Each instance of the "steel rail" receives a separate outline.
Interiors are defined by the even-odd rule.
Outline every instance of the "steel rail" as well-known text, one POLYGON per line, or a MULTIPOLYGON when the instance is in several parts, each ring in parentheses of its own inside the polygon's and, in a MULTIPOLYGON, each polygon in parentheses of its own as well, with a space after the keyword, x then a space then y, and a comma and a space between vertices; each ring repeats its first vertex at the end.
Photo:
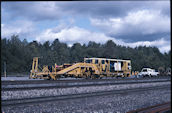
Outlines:
POLYGON ((130 84, 128 85, 132 84, 136 84, 147 83, 152 83, 165 82, 169 82, 172 80, 160 80, 156 81, 136 81, 132 82, 134 81, 130 82, 132 81, 128 82, 127 81, 123 82, 119 82, 113 83, 114 82, 110 83, 98 83, 94 82, 90 83, 83 84, 85 83, 79 84, 73 84, 75 85, 69 84, 54 84, 46 86, 44 85, 40 86, 36 86, 36 83, 35 86, 27 87, 29 86, 25 87, 27 86, 22 87, 24 86, 16 87, 9 87, 11 88, 7 87, 7 88, 2 85, 1 87, 1 91, 13 91, 24 90, 28 90, 41 89, 45 89, 60 88, 64 88, 79 87, 87 87, 96 86, 100 86, 115 85, 123 85, 130 84))
POLYGON ((167 102, 165 103, 159 104, 152 106, 151 106, 144 108, 133 110, 126 113, 168 113, 166 112, 170 113, 171 111, 171 102, 167 102))
POLYGON ((38 84, 49 83, 47 84, 51 83, 55 83, 70 82, 92 82, 96 81, 94 82, 103 81, 116 81, 131 80, 156 80, 160 79, 158 80, 164 79, 171 80, 171 78, 169 77, 160 77, 162 78, 156 77, 152 77, 154 78, 127 78, 113 79, 115 78, 109 79, 110 78, 106 79, 81 79, 83 78, 79 79, 61 80, 16 80, 12 81, 10 80, 6 81, 8 80, 1 81, 1 84, 4 85, 9 85, 24 84, 38 84))

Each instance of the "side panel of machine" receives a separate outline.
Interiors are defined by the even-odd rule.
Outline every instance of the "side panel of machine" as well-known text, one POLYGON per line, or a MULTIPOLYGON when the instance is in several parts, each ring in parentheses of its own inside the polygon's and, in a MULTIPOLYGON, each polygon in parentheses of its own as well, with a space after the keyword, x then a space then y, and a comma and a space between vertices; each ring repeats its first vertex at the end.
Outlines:
POLYGON ((85 57, 84 62, 89 63, 96 64, 99 70, 101 75, 108 76, 113 76, 117 77, 118 76, 122 77, 126 77, 131 75, 131 61, 129 60, 125 60, 111 59, 95 58, 86 58, 85 57))

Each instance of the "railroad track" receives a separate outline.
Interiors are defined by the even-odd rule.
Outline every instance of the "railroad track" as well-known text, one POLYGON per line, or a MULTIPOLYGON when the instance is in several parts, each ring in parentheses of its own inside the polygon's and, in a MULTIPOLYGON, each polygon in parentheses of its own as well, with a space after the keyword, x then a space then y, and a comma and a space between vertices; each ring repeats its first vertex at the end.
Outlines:
POLYGON ((44 84, 59 83, 63 83, 78 82, 92 82, 107 81, 118 81, 129 80, 127 81, 134 80, 138 81, 141 80, 151 80, 149 81, 154 80, 159 80, 163 79, 166 80, 171 80, 171 78, 169 77, 154 77, 152 78, 127 78, 113 79, 115 78, 109 79, 77 79, 73 80, 75 79, 65 80, 26 80, 18 81, 20 80, 12 81, 1 81, 1 84, 4 85, 14 85, 18 84, 16 85, 23 84, 42 84, 46 83, 44 84))
POLYGON ((85 82, 79 83, 74 83, 74 84, 72 83, 68 84, 70 83, 66 84, 43 84, 37 85, 36 83, 33 87, 33 83, 32 86, 29 86, 28 83, 26 88, 26 85, 22 86, 23 85, 16 85, 15 87, 12 85, 7 86, 9 87, 2 85, 1 87, 1 91, 10 91, 25 90, 41 89, 46 89, 59 88, 63 88, 78 87, 83 87, 96 86, 100 86, 115 85, 119 85, 134 84, 149 83, 165 82, 169 82, 172 80, 156 80, 154 81, 131 81, 133 82, 129 81, 122 81, 118 82, 120 81, 116 82, 118 81, 114 82, 115 81, 107 82, 89 82, 85 83, 87 82, 83 83, 85 82))
POLYGON ((167 102, 165 103, 156 105, 145 108, 140 108, 142 109, 133 110, 126 113, 171 113, 171 102, 167 102))
POLYGON ((54 96, 39 97, 29 98, 19 99, 5 100, 1 100, 1 107, 20 106, 34 104, 46 102, 62 100, 74 99, 90 97, 97 96, 102 96, 116 94, 124 94, 133 93, 133 92, 135 93, 145 91, 151 90, 164 89, 171 89, 171 86, 169 85, 165 85, 163 86, 158 86, 142 88, 135 88, 129 89, 115 90, 109 91, 93 92, 89 93, 75 94, 66 95, 54 96))

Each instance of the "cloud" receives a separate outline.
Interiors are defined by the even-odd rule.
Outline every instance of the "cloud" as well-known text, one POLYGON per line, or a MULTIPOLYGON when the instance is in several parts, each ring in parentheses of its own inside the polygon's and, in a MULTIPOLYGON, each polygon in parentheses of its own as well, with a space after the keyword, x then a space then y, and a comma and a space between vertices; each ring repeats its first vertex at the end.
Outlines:
POLYGON ((169 41, 170 37, 170 17, 166 15, 162 14, 163 13, 159 10, 151 10, 143 9, 145 10, 141 10, 129 12, 128 13, 126 16, 118 18, 99 19, 95 18, 90 18, 91 24, 104 33, 109 36, 118 38, 119 39, 123 39, 126 41, 130 42, 139 41, 143 41, 147 40, 148 41, 152 41, 160 37, 166 37, 169 41))
POLYGON ((10 24, 11 25, 5 24, 1 24, 1 34, 2 32, 1 37, 4 38, 9 38, 13 35, 16 34, 14 35, 19 35, 21 37, 25 38, 29 36, 29 37, 33 36, 34 32, 35 32, 35 28, 34 24, 30 21, 20 20, 16 21, 15 22, 10 24))
POLYGON ((167 16, 162 14, 161 11, 149 10, 140 10, 136 12, 129 12, 128 14, 124 19, 124 24, 127 24, 135 28, 132 30, 134 30, 141 29, 139 30, 141 34, 151 34, 159 32, 170 32, 170 17, 167 16))
MULTIPOLYGON (((97 27, 97 29, 99 29, 103 31, 107 34, 112 36, 125 36, 123 35, 133 36, 133 37, 137 35, 149 35, 163 33, 170 33, 170 17, 167 16, 162 14, 161 11, 149 10, 139 10, 135 12, 129 12, 125 17, 121 18, 114 18, 104 19, 90 18, 90 20, 92 25, 97 27)), ((146 37, 149 38, 150 41, 150 37, 146 37)), ((145 40, 144 38, 143 40, 145 40)))
POLYGON ((165 38, 161 38, 153 41, 140 41, 132 43, 126 43, 126 45, 132 47, 145 46, 149 47, 150 46, 154 47, 158 47, 160 51, 160 52, 165 53, 163 52, 167 52, 172 49, 169 48, 171 47, 170 44, 171 46, 170 41, 163 39, 165 38))
POLYGON ((37 41, 41 42, 48 41, 46 40, 52 41, 57 38, 61 41, 66 43, 71 46, 73 43, 78 42, 82 44, 86 44, 90 41, 95 41, 97 43, 104 43, 108 40, 113 40, 116 44, 124 46, 128 46, 133 48, 139 46, 154 46, 159 48, 159 49, 162 53, 167 52, 170 50, 170 42, 164 38, 160 38, 156 40, 152 41, 139 41, 130 43, 123 40, 108 36, 103 33, 97 32, 92 32, 88 30, 74 26, 64 28, 59 31, 58 29, 57 31, 55 30, 59 27, 57 25, 57 27, 50 29, 48 29, 42 32, 36 39, 37 41))
POLYGON ((64 11, 68 11, 73 14, 84 15, 88 15, 95 18, 114 18, 121 17, 125 16, 128 12, 140 10, 146 9, 151 10, 161 10, 163 14, 170 15, 170 1, 90 1, 92 2, 88 1, 78 1, 76 2, 72 2, 64 3, 60 4, 60 8, 64 11))
POLYGON ((163 38, 159 38, 159 39, 152 41, 139 41, 130 43, 122 42, 121 41, 121 45, 126 46, 128 46, 134 48, 140 46, 153 47, 157 47, 160 51, 162 53, 169 52, 170 49, 171 51, 170 41, 163 38))
POLYGON ((17 18, 22 17, 26 19, 37 21, 45 20, 49 20, 58 19, 63 13, 58 7, 55 2, 3 2, 2 4, 2 8, 7 12, 10 14, 12 20, 12 18, 17 18))
POLYGON ((155 39, 154 36, 149 37, 148 35, 159 33, 164 33, 164 32, 169 34, 170 28, 170 9, 169 1, 110 1, 106 2, 102 1, 86 1, 82 2, 78 1, 72 2, 2 2, 2 21, 3 25, 6 20, 8 14, 8 20, 11 16, 11 21, 14 21, 14 19, 22 18, 24 20, 32 21, 36 21, 49 20, 45 24, 52 21, 56 21, 58 22, 66 18, 74 18, 81 15, 85 18, 89 17, 93 26, 95 26, 107 35, 114 37, 123 39, 127 39, 131 38, 135 41, 139 41, 138 35, 146 35, 147 39, 143 38, 141 39, 148 40, 155 39), (129 38, 125 37, 128 36, 129 38))
POLYGON ((11 19, 18 17, 23 17, 29 19, 38 21, 45 20, 50 20, 59 19, 65 15, 63 14, 66 14, 72 16, 84 15, 84 16, 96 18, 114 18, 121 17, 125 16, 128 12, 135 11, 142 9, 146 9, 150 10, 154 9, 155 10, 161 10, 163 14, 170 15, 170 1, 105 1, 84 1, 60 2, 55 2, 52 1, 48 2, 2 2, 2 8, 10 13, 11 13, 11 19))
POLYGON ((36 39, 36 40, 41 41, 45 41, 49 40, 52 41, 57 38, 61 41, 63 42, 67 42, 68 44, 72 44, 76 42, 83 43, 81 44, 86 43, 90 42, 88 41, 93 41, 101 43, 110 39, 114 39, 106 36, 102 33, 98 33, 89 31, 85 29, 77 27, 78 26, 73 26, 71 27, 66 27, 60 30, 59 31, 59 27, 51 28, 53 29, 48 29, 42 32, 36 39))
POLYGON ((166 52, 167 53, 171 50, 171 46, 169 45, 165 45, 159 48, 160 52, 165 53, 166 52))

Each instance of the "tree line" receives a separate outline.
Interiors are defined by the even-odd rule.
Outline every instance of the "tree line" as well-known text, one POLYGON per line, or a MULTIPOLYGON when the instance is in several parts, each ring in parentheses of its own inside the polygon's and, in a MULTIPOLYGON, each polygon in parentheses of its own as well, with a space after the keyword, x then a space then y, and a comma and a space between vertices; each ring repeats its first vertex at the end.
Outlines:
POLYGON ((171 67, 171 50, 167 53, 161 53, 158 48, 154 47, 139 46, 134 48, 119 45, 115 44, 112 40, 108 40, 105 44, 96 43, 91 41, 87 44, 74 43, 71 47, 67 46, 67 44, 59 41, 58 38, 56 39, 52 42, 47 41, 41 44, 41 43, 36 41, 28 42, 25 38, 24 40, 20 40, 18 35, 14 35, 9 39, 5 38, 1 39, 1 74, 3 73, 4 67, 4 62, 6 62, 6 65, 7 73, 17 73, 30 72, 32 64, 32 61, 33 57, 40 57, 39 63, 41 66, 46 65, 50 65, 48 66, 54 65, 54 63, 60 65, 64 63, 66 63, 83 62, 84 58, 96 57, 103 58, 131 59, 132 71, 139 71, 144 67, 148 67, 152 68, 157 69, 161 67, 166 68, 171 67))

